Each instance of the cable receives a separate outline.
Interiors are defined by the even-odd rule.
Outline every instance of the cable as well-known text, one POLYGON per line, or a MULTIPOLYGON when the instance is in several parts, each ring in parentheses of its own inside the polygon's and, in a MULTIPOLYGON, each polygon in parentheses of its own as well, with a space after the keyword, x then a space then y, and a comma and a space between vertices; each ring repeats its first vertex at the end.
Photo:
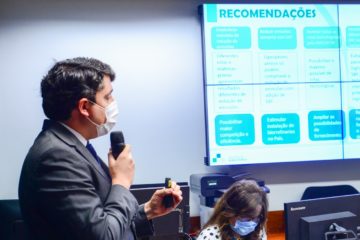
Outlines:
POLYGON ((188 233, 184 232, 183 225, 183 210, 179 208, 176 208, 171 211, 176 212, 180 213, 179 214, 179 226, 178 230, 179 236, 183 236, 186 237, 187 240, 192 240, 192 238, 188 233))
POLYGON ((193 239, 188 233, 187 233, 184 232, 179 235, 183 235, 185 237, 186 237, 187 240, 193 240, 193 239))

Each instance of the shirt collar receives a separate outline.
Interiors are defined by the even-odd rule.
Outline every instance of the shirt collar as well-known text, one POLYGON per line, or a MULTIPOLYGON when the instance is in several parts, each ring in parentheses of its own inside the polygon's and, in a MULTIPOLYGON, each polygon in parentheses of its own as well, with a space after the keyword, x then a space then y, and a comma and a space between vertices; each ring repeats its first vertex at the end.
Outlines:
POLYGON ((78 132, 65 124, 61 122, 58 122, 66 128, 73 134, 74 134, 77 139, 85 146, 86 146, 87 142, 87 140, 78 132))

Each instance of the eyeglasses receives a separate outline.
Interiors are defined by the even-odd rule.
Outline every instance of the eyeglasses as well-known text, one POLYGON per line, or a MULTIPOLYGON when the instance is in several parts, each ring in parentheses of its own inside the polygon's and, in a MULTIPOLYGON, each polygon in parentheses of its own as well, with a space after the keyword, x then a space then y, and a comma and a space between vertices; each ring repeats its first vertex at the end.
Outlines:
POLYGON ((239 221, 243 222, 247 222, 252 221, 258 223, 260 222, 260 216, 256 217, 258 218, 248 218, 244 217, 246 218, 242 217, 238 218, 239 221))

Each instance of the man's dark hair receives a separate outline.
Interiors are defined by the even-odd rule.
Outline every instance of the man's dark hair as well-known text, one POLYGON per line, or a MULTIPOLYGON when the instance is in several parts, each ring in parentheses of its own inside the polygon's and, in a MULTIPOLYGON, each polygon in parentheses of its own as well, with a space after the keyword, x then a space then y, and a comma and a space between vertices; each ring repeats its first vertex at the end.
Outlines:
POLYGON ((42 79, 41 86, 41 93, 43 100, 42 105, 45 115, 50 119, 58 121, 66 120, 70 118, 71 112, 81 98, 87 98, 91 101, 95 102, 95 97, 96 93, 103 88, 103 81, 104 75, 109 76, 112 82, 115 78, 115 74, 109 65, 93 58, 79 57, 58 62, 49 70, 46 76, 42 79))

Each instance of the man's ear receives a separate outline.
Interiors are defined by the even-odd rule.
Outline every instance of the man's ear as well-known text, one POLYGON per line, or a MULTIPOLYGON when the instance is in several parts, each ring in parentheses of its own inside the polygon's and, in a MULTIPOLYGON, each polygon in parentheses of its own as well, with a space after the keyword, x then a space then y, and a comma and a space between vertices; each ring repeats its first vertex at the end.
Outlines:
POLYGON ((89 117, 89 112, 90 104, 91 104, 87 98, 82 98, 78 101, 77 106, 78 109, 80 114, 85 116, 88 117, 89 117))

